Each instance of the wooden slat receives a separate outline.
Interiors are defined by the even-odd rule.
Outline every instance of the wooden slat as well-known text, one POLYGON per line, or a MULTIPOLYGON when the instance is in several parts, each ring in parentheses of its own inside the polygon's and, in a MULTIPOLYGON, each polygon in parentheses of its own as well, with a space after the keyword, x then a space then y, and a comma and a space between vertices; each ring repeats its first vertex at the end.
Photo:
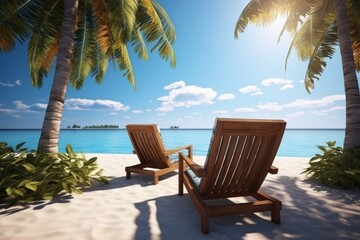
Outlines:
POLYGON ((234 155, 232 164, 229 168, 233 169, 231 179, 228 180, 229 184, 229 188, 227 192, 225 193, 230 194, 235 193, 236 185, 238 182, 238 177, 240 174, 241 170, 242 170, 240 166, 241 162, 241 154, 243 150, 245 142, 245 137, 241 136, 238 136, 238 140, 234 155))

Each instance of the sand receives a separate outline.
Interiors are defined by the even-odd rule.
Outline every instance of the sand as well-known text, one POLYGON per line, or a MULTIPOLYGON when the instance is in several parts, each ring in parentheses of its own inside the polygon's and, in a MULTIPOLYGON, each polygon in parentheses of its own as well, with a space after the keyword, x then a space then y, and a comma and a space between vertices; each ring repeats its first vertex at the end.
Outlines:
MULTIPOLYGON (((200 218, 189 197, 186 193, 181 198, 177 194, 177 173, 161 178, 158 185, 153 185, 151 177, 134 174, 130 181, 125 178, 124 167, 138 162, 136 156, 119 154, 88 154, 88 157, 98 156, 99 164, 105 171, 105 175, 114 176, 109 185, 101 186, 97 184, 80 195, 62 196, 51 202, 45 201, 34 204, 4 208, 4 204, 0 205, 0 240, 50 240, 54 239, 75 240, 160 239, 292 239, 360 239, 360 192, 325 187, 309 180, 299 173, 307 166, 308 158, 277 157, 274 163, 279 169, 279 173, 275 175, 269 175, 263 185, 263 190, 283 202, 283 208, 281 212, 282 223, 278 225, 271 222, 269 212, 213 218, 210 221, 210 233, 204 236, 200 230, 200 218)), ((202 163, 205 157, 195 157, 196 161, 202 163)))

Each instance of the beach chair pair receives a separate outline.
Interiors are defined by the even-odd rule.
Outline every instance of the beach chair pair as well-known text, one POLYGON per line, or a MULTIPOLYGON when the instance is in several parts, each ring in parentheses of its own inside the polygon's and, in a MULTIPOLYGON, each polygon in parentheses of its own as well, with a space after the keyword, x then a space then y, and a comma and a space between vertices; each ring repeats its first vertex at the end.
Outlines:
POLYGON ((199 165, 193 161, 193 150, 191 145, 166 150, 158 128, 155 124, 143 125, 127 125, 127 130, 136 154, 141 164, 125 167, 127 179, 131 177, 132 172, 153 176, 153 183, 157 184, 160 176, 179 169, 179 175, 178 195, 183 196, 183 186, 185 186, 189 195, 201 217, 201 231, 205 234, 209 232, 209 218, 218 216, 244 214, 242 213, 271 211, 271 221, 279 225, 280 219, 281 201, 261 191, 260 188, 268 173, 276 174, 279 170, 272 165, 278 149, 287 123, 281 120, 247 119, 216 118, 208 152, 204 166, 199 165), (235 197, 253 197, 246 202, 235 202, 228 200, 235 197), (177 153, 174 159, 170 156, 177 153), (211 203, 216 199, 216 205, 211 203), (226 200, 221 203, 219 200, 226 200))

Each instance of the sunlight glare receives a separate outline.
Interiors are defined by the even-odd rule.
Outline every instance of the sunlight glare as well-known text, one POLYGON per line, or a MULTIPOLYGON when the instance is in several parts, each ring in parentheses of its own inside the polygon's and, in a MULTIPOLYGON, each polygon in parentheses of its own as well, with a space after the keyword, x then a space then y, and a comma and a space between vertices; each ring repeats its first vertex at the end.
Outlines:
POLYGON ((286 49, 289 45, 291 39, 289 34, 285 31, 282 35, 279 41, 279 37, 281 32, 284 26, 286 19, 284 18, 279 18, 270 24, 262 26, 257 26, 253 24, 249 24, 247 29, 245 30, 244 34, 247 34, 247 37, 252 38, 252 44, 257 45, 260 51, 262 49, 285 47, 286 49))

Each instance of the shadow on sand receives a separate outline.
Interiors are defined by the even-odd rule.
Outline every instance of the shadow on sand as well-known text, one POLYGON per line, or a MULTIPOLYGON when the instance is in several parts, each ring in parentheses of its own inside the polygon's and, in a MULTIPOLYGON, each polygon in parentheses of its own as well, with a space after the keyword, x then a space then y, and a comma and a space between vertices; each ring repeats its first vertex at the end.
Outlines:
MULTIPOLYGON (((73 195, 63 192, 56 196, 55 196, 53 200, 39 200, 29 203, 14 205, 10 201, 6 201, 0 202, 0 215, 9 215, 31 208, 34 210, 40 210, 49 205, 56 204, 69 203, 74 197, 73 195)), ((134 174, 133 174, 131 179, 126 179, 126 176, 120 177, 113 177, 109 176, 109 184, 101 184, 95 181, 91 187, 87 186, 80 189, 83 193, 95 191, 104 191, 113 189, 117 189, 131 186, 135 184, 145 187, 153 185, 152 178, 150 177, 134 174)), ((161 177, 160 181, 176 175, 176 172, 161 177)))
POLYGON ((315 239, 360 239, 360 229, 354 231, 360 224, 360 192, 350 191, 320 186, 312 181, 310 185, 311 193, 301 188, 301 184, 310 184, 296 177, 287 177, 283 176, 269 182, 263 187, 264 191, 283 201, 283 207, 281 214, 282 224, 276 225, 270 221, 270 212, 213 218, 210 221, 210 235, 203 235, 200 230, 200 217, 187 194, 182 197, 175 195, 158 197, 134 204, 140 213, 136 220, 137 227, 135 239, 254 239, 315 239))

